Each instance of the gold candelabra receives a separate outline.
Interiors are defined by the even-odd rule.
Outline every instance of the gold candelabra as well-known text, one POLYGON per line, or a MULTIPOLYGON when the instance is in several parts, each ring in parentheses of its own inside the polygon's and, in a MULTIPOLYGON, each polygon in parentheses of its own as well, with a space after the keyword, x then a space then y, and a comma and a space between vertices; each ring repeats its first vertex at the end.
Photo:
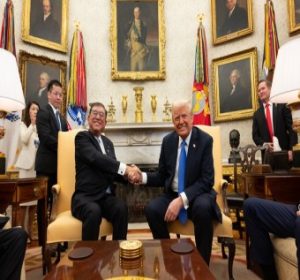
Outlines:
POLYGON ((166 103, 165 101, 163 113, 164 113, 163 121, 166 122, 170 122, 171 120, 171 114, 172 106, 169 102, 167 98, 166 99, 166 103))
POLYGON ((116 113, 115 105, 113 103, 112 97, 110 97, 111 101, 111 102, 108 106, 109 109, 107 113, 107 122, 113 122, 117 121, 115 119, 115 111, 116 113))

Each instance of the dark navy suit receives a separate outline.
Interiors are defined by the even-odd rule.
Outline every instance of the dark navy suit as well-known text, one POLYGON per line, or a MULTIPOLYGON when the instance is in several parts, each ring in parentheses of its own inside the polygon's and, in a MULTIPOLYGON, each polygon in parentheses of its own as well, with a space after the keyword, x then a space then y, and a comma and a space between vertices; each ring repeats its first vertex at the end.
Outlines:
POLYGON ((248 198, 244 203, 244 214, 247 232, 251 241, 250 250, 252 259, 264 267, 269 266, 274 264, 273 251, 273 247, 270 238, 269 233, 273 233, 277 236, 284 238, 289 237, 294 237, 296 240, 298 264, 298 272, 300 277, 300 216, 296 216, 297 207, 294 205, 287 204, 256 198, 248 198))
MULTIPOLYGON (((209 263, 211 252, 211 247, 213 232, 213 220, 217 220, 221 221, 221 213, 216 201, 216 193, 213 189, 214 179, 214 172, 212 151, 213 145, 213 138, 198 128, 193 127, 188 149, 185 182, 185 193, 189 201, 188 216, 194 223, 196 245, 204 260, 209 263)), ((164 217, 169 204, 174 199, 178 197, 178 193, 173 191, 171 186, 174 178, 176 166, 179 137, 175 131, 164 137, 161 149, 158 171, 153 173, 147 173, 148 180, 146 185, 153 186, 164 186, 164 195, 155 199, 148 204, 145 210, 145 213, 154 238, 159 239, 169 238, 169 234, 164 217)))

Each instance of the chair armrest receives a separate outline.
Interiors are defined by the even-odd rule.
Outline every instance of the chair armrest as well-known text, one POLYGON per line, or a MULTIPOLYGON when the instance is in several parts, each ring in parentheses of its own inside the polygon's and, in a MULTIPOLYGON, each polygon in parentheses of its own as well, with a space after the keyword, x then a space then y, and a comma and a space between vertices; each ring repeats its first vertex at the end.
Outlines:
POLYGON ((52 208, 50 219, 50 222, 54 220, 55 220, 55 219, 57 215, 57 197, 59 196, 61 188, 59 184, 56 184, 52 186, 51 190, 53 195, 52 208))
POLYGON ((55 195, 59 195, 60 191, 61 188, 59 184, 56 184, 52 186, 52 193, 55 195))
POLYGON ((229 185, 227 180, 223 179, 221 181, 221 192, 222 200, 224 207, 224 214, 227 216, 229 216, 229 210, 227 200, 227 191, 228 185, 229 185))

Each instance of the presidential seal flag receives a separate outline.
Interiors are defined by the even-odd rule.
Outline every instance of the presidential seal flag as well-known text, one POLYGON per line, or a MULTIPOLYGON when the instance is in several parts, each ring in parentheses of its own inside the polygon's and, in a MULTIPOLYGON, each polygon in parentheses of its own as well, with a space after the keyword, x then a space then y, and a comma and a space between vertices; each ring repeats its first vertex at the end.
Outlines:
POLYGON ((202 18, 200 21, 197 33, 197 38, 195 58, 195 63, 194 78, 192 98, 193 116, 193 123, 196 124, 211 125, 210 115, 209 96, 209 89, 208 68, 207 49, 207 45, 205 31, 204 27, 202 23, 202 18))

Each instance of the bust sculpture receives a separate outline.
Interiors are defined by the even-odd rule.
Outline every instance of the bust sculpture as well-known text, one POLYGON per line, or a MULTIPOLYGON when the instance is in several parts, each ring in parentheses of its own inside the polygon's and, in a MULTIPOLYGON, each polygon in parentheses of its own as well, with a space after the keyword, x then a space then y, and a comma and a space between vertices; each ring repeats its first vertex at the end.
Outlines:
POLYGON ((240 154, 238 149, 240 142, 240 134, 238 130, 234 129, 230 131, 229 136, 229 140, 231 148, 230 155, 228 161, 230 163, 240 163, 241 161, 241 159, 240 154))

